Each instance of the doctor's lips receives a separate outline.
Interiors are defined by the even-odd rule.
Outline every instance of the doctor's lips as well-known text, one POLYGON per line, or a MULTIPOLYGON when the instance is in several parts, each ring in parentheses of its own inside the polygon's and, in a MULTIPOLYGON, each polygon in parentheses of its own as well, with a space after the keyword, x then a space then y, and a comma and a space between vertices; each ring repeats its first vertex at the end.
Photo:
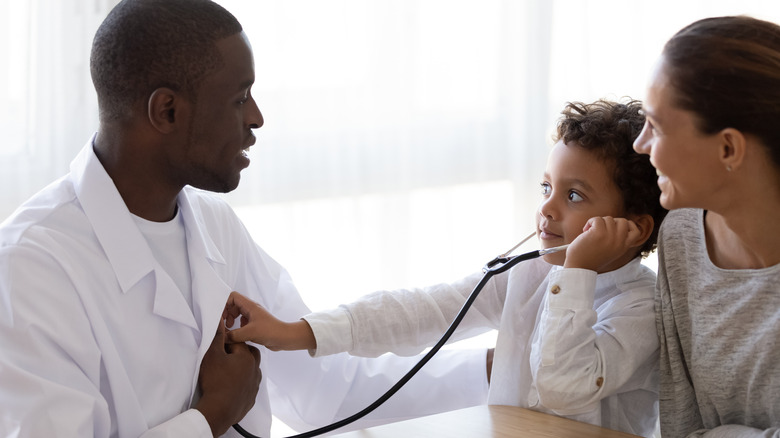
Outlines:
POLYGON ((246 144, 242 147, 241 151, 241 155, 245 156, 246 158, 247 154, 252 146, 256 143, 256 137, 252 134, 246 144))

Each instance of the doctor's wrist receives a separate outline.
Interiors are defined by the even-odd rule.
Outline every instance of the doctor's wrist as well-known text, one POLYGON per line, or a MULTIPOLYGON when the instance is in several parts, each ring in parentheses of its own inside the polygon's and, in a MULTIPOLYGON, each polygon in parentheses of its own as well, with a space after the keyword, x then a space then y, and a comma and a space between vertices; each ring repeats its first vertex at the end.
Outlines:
POLYGON ((220 409, 220 405, 226 405, 219 403, 209 403, 209 399, 201 399, 194 408, 196 410, 200 412, 206 420, 214 437, 222 436, 232 426, 233 422, 225 419, 226 417, 224 410, 220 409))

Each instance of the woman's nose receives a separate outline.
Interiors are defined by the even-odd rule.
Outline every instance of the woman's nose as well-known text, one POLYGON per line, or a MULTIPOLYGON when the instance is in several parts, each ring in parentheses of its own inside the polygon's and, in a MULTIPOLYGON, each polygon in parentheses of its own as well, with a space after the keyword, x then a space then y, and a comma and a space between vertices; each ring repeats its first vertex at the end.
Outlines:
POLYGON ((649 155, 651 147, 650 138, 650 130, 646 121, 642 130, 639 135, 635 140, 633 144, 633 147, 636 152, 640 154, 645 154, 649 155))

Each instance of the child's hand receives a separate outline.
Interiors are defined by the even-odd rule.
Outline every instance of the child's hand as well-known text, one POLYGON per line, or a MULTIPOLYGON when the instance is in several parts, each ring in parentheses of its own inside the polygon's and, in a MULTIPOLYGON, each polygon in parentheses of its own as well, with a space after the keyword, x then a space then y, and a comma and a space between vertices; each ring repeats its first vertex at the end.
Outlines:
POLYGON ((263 345, 273 351, 287 350, 316 349, 316 340, 312 331, 307 322, 303 320, 290 323, 281 321, 269 313, 265 308, 242 295, 237 292, 232 292, 227 301, 223 315, 227 327, 232 327, 240 315, 240 328, 228 331, 227 336, 228 341, 235 343, 248 341, 263 345))
POLYGON ((590 218, 583 229, 583 233, 573 240, 567 249, 564 264, 564 268, 580 268, 592 270, 601 273, 616 269, 631 260, 638 249, 643 243, 640 230, 633 221, 623 218, 615 218, 607 216, 590 218), (626 260, 619 264, 622 259, 626 260))

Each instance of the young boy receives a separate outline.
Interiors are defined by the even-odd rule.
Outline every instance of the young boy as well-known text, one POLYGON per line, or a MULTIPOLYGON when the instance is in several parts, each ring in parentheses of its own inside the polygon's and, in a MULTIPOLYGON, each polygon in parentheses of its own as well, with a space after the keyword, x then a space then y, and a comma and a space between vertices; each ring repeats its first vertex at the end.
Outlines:
MULTIPOLYGON (((643 436, 653 435, 658 411, 658 348, 653 303, 655 274, 639 262, 641 257, 651 253, 665 211, 660 205, 655 171, 648 159, 635 153, 631 145, 644 124, 639 102, 617 103, 600 100, 592 104, 570 103, 565 107, 541 185, 542 201, 536 214, 537 234, 543 249, 570 243, 568 250, 521 263, 488 282, 453 337, 459 339, 492 329, 498 329, 488 403, 521 406, 643 436)), ((345 351, 354 355, 375 356, 388 352, 404 355, 415 354, 437 342, 483 274, 478 273, 457 282, 420 289, 377 292, 336 310, 311 314, 292 324, 279 321, 259 306, 236 293, 231 295, 224 315, 230 327, 240 314, 242 327, 228 334, 235 342, 251 340, 274 350, 309 349, 315 357, 345 351)))

